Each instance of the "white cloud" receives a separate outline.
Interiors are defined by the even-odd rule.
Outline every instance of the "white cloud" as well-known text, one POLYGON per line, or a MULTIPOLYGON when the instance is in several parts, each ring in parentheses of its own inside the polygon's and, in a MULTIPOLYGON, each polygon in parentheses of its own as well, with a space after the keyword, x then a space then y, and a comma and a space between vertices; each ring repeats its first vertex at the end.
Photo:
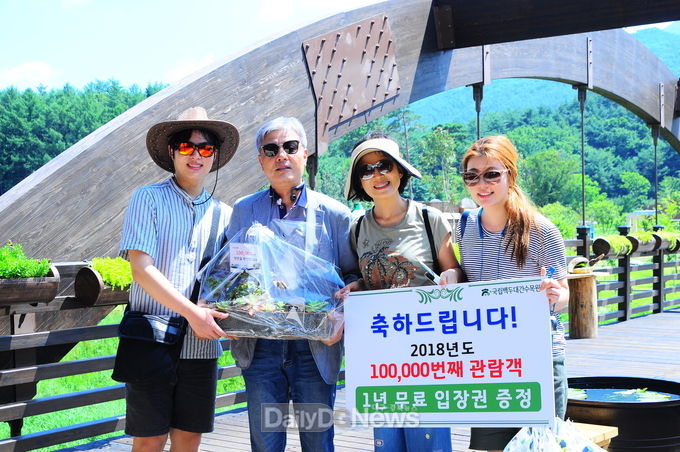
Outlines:
POLYGON ((39 61, 30 61, 11 68, 0 70, 0 86, 13 86, 19 89, 24 89, 41 85, 48 87, 53 84, 57 73, 49 64, 39 61))
POLYGON ((214 62, 215 59, 213 54, 208 54, 197 61, 181 60, 176 63, 175 66, 165 73, 164 76, 163 82, 172 84, 180 80, 190 74, 214 62))

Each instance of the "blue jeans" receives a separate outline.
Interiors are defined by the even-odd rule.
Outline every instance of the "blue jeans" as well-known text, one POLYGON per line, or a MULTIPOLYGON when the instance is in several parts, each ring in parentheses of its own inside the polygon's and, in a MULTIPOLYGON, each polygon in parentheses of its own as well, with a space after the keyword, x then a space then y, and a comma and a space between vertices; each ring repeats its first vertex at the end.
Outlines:
POLYGON ((451 431, 449 428, 391 428, 374 428, 374 452, 452 452, 451 431))
MULTIPOLYGON (((251 446, 253 452, 284 452, 286 444, 286 431, 263 431, 263 405, 274 404, 286 404, 292 400, 296 409, 305 403, 322 404, 332 412, 336 393, 336 386, 325 383, 320 374, 310 350, 308 340, 282 340, 258 339, 255 348, 254 356, 250 366, 242 371, 246 386, 251 446)), ((331 422, 329 429, 308 431, 300 428, 300 440, 303 452, 333 452, 334 429, 331 422)))

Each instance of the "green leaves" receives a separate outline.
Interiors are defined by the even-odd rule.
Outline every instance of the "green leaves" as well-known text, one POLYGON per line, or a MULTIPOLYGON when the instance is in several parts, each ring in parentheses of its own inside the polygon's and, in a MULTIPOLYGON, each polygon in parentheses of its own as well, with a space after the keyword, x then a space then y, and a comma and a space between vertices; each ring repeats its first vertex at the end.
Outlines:
POLYGON ((121 290, 129 287, 133 281, 130 263, 126 260, 120 257, 114 258, 94 258, 90 261, 90 265, 100 274, 104 283, 113 288, 121 290))
POLYGON ((47 259, 38 260, 27 258, 24 253, 23 247, 19 244, 7 243, 4 247, 0 248, 0 279, 11 279, 35 277, 45 277, 49 272, 50 265, 47 259))
POLYGON ((77 90, 66 84, 63 89, 48 91, 41 89, 34 91, 30 89, 21 92, 14 88, 10 88, 0 91, 0 195, 11 188, 40 167, 85 136, 163 87, 162 85, 149 85, 144 92, 134 85, 128 89, 124 88, 116 80, 90 82, 83 90, 77 90))

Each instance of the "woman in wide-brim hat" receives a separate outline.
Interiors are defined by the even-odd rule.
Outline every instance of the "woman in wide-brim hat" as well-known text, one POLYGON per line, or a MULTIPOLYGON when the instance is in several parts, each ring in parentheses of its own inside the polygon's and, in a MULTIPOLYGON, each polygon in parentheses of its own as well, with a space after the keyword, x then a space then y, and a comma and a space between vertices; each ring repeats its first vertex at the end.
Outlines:
MULTIPOLYGON (((351 242, 358 256, 362 279, 347 286, 344 291, 385 289, 399 287, 413 287, 433 284, 433 272, 440 276, 442 284, 462 281, 462 273, 454 255, 451 240, 451 227, 440 211, 402 197, 410 177, 421 177, 420 172, 401 157, 397 143, 381 134, 373 134, 370 138, 355 145, 351 157, 351 165, 345 188, 346 198, 373 202, 374 206, 352 224, 351 242)), ((435 450, 451 451, 451 432, 449 428, 374 428, 375 451, 435 450)))
POLYGON ((170 435, 174 449, 197 452, 202 433, 213 431, 217 377, 217 359, 223 354, 219 339, 226 335, 213 318, 225 318, 222 313, 199 306, 191 300, 196 276, 202 265, 219 250, 221 242, 218 232, 226 229, 231 216, 231 208, 213 197, 202 186, 210 171, 216 171, 231 159, 238 145, 238 134, 234 126, 224 121, 210 120, 204 108, 194 107, 183 112, 177 120, 164 121, 153 126, 147 134, 147 149, 154 162, 173 175, 165 180, 140 187, 133 193, 124 220, 119 253, 129 259, 133 278, 129 298, 129 310, 159 316, 184 317, 189 325, 172 360, 158 362, 156 353, 143 354, 147 348, 122 340, 119 344, 113 378, 126 383, 126 418, 125 433, 133 437, 133 450, 162 450, 170 435))
POLYGON ((174 172, 174 164, 168 148, 170 137, 179 132, 186 130, 205 130, 213 134, 217 139, 217 156, 214 161, 210 173, 224 166, 234 156, 239 143, 239 135, 237 129, 228 122, 208 118, 206 110, 201 107, 192 107, 180 114, 177 120, 169 120, 156 124, 149 129, 146 139, 147 150, 155 163, 163 169, 169 172, 174 172))

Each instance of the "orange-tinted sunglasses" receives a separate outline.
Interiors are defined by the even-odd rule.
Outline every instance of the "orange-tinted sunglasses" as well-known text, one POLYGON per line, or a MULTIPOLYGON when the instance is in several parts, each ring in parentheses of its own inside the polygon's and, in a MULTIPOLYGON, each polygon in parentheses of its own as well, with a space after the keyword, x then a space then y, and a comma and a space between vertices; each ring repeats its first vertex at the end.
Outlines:
POLYGON ((180 155, 186 155, 184 156, 192 155, 197 150, 199 154, 203 157, 211 157, 214 153, 216 149, 214 145, 206 143, 195 144, 188 142, 185 142, 177 144, 176 149, 180 155))

